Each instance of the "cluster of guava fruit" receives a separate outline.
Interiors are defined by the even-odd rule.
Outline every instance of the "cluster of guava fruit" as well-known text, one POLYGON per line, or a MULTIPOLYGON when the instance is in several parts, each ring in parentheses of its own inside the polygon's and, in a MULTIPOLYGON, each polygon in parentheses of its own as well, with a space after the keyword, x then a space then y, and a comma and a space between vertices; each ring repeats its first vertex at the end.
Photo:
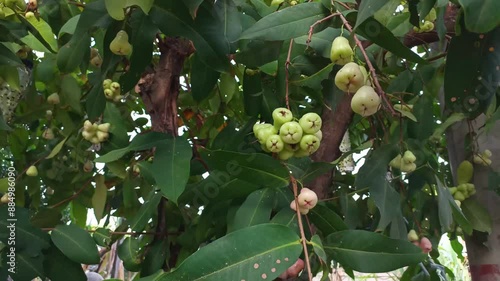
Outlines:
POLYGON ((460 207, 461 202, 465 200, 476 193, 476 189, 474 184, 470 182, 473 176, 473 164, 467 160, 462 161, 457 169, 457 187, 450 187, 449 190, 453 196, 457 205, 460 207))
POLYGON ((123 97, 121 94, 121 86, 118 82, 114 82, 110 79, 105 79, 103 82, 104 94, 106 98, 107 99, 116 102, 120 101, 123 97))
POLYGON ((318 201, 318 198, 316 193, 310 189, 303 187, 297 197, 297 202, 293 199, 290 203, 290 208, 295 211, 297 211, 297 205, 298 203, 298 209, 301 214, 306 215, 310 210, 311 209, 315 207, 318 201))
POLYGON ((402 154, 398 154, 395 158, 390 161, 389 165, 392 167, 400 170, 407 173, 412 172, 416 169, 416 163, 415 165, 416 157, 409 149, 402 154))
POLYGON ((292 157, 303 157, 308 156, 317 151, 319 148, 322 137, 322 130, 321 132, 322 121, 321 117, 315 113, 306 113, 298 121, 294 121, 293 113, 289 109, 285 108, 277 108, 272 112, 273 124, 265 123, 256 123, 253 127, 253 133, 258 140, 263 150, 272 153, 277 153, 280 160, 287 160, 292 157))
POLYGON ((105 123, 101 124, 93 123, 88 120, 87 119, 84 123, 83 128, 82 135, 85 140, 89 141, 94 144, 98 144, 105 141, 109 138, 109 135, 110 123, 105 123))
POLYGON ((380 97, 371 86, 371 83, 367 71, 364 66, 359 65, 353 61, 354 52, 346 38, 339 36, 332 43, 330 58, 333 63, 344 66, 335 74, 335 85, 341 90, 349 94, 355 93, 351 101, 351 107, 354 112, 364 117, 372 115, 376 113, 380 107, 381 101, 380 97))

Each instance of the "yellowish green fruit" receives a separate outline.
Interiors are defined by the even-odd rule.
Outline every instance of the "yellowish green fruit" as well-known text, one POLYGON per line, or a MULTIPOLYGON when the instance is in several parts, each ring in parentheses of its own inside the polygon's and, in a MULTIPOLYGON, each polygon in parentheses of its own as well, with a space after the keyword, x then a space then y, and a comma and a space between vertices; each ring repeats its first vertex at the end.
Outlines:
POLYGON ((461 191, 458 191, 453 195, 454 199, 461 201, 464 201, 466 199, 464 195, 461 191))
POLYGON ((294 152, 293 151, 289 151, 289 150, 284 149, 282 150, 278 153, 278 157, 280 160, 284 160, 284 161, 289 159, 294 156, 294 152))
POLYGON ((344 65, 350 62, 352 62, 353 58, 353 51, 350 45, 348 40, 344 37, 340 36, 336 37, 332 43, 330 55, 330 58, 333 63, 340 65, 344 65))
POLYGON ((349 62, 342 67, 335 75, 335 85, 341 90, 348 93, 356 93, 365 83, 365 78, 358 64, 353 62, 349 62))
POLYGON ((353 97, 351 101, 351 107, 354 112, 364 117, 373 115, 377 112, 380 106, 381 102, 380 98, 372 87, 368 86, 362 86, 356 93, 353 97))
POLYGON ((412 229, 408 232, 407 237, 410 242, 417 241, 419 240, 419 236, 418 235, 414 229, 412 229))
POLYGON ((406 164, 412 163, 416 161, 416 158, 414 154, 409 150, 408 150, 406 151, 405 151, 402 158, 403 162, 408 163, 406 164))
POLYGON ((59 93, 54 93, 50 95, 47 98, 47 102, 52 105, 56 105, 60 103, 60 98, 58 94, 59 93))
POLYGON ((53 132, 51 128, 47 128, 47 130, 46 128, 42 134, 42 137, 47 140, 51 140, 55 137, 53 132))
POLYGON ((38 175, 38 171, 36 167, 36 166, 31 165, 33 166, 31 166, 27 169, 26 174, 27 176, 34 177, 38 175))
POLYGON ((472 163, 469 161, 465 160, 460 163, 460 164, 457 169, 457 183, 460 184, 469 183, 471 180, 473 176, 473 172, 474 172, 472 163))
POLYGON ((129 40, 127 32, 123 30, 120 30, 110 44, 109 48, 110 48, 111 52, 117 55, 122 55, 126 56, 130 54, 132 51, 132 45, 127 41, 129 40))
POLYGON ((108 123, 102 123, 104 124, 99 124, 98 126, 98 130, 104 132, 109 132, 110 126, 112 124, 108 123))

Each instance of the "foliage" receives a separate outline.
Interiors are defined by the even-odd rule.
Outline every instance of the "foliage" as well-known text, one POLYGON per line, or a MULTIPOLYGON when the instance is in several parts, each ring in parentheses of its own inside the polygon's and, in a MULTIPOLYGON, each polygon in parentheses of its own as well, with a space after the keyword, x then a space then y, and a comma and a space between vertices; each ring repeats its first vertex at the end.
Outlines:
MULTIPOLYGON (((500 55, 498 0, 419 1, 360 1, 293 1, 245 0, 186 0, 70 1, 52 0, 32 1, 26 8, 21 1, 0 1, 0 100, 1 106, 0 125, 0 192, 4 195, 0 213, 2 261, 9 259, 9 218, 16 217, 16 274, 2 264, 0 279, 29 280, 36 278, 86 280, 79 263, 92 264, 100 263, 99 251, 118 243, 118 254, 128 271, 138 272, 141 280, 240 280, 275 279, 299 259, 305 259, 312 274, 330 271, 331 261, 348 271, 381 272, 409 266, 404 276, 408 281, 413 276, 437 281, 442 267, 431 260, 440 255, 436 246, 428 256, 406 239, 411 228, 437 245, 442 234, 459 235, 491 231, 491 218, 472 195, 459 207, 446 186, 454 186, 443 134, 449 126, 485 113, 490 125, 499 119, 498 94, 500 55), (271 123, 274 108, 288 106, 295 116, 334 111, 346 95, 332 82, 340 67, 329 60, 332 41, 338 36, 346 36, 354 50, 354 62, 369 69, 369 80, 383 100, 382 108, 370 117, 354 116, 348 127, 349 149, 333 162, 313 160, 309 157, 281 161, 262 150, 251 130, 257 120, 271 123), (196 51, 184 60, 180 76, 181 88, 175 104, 179 134, 154 131, 141 84, 161 63, 167 41, 180 37, 190 40, 196 51), (333 181, 319 204, 306 215, 289 210, 298 188, 302 188, 330 169, 334 169, 333 181), (414 171, 403 172, 388 165, 395 157, 409 150, 416 156, 414 171), (358 173, 344 172, 343 166, 353 152, 366 151, 365 161, 358 173), (434 31, 420 33, 414 32, 432 11, 437 15, 434 31), (86 226, 90 208, 103 227, 96 230, 86 226), (450 28, 446 21, 450 10, 455 11, 456 25, 450 28), (32 177, 25 174, 30 166, 37 166, 38 174, 32 177), (57 92, 57 101, 47 98, 57 92), (443 90, 444 104, 438 100, 443 90)), ((469 159, 478 154, 473 131, 465 148, 469 159)), ((335 123, 323 121, 323 132, 341 130, 335 123)), ((491 171, 490 188, 498 191, 498 174, 491 171)), ((306 280, 307 268, 300 276, 306 280)))

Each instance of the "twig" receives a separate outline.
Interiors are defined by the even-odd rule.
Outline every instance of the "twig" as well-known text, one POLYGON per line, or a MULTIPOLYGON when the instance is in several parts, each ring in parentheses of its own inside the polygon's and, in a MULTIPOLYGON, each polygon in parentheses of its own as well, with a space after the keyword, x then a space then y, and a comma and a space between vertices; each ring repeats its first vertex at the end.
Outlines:
POLYGON ((374 82, 376 89, 378 93, 382 98, 386 104, 389 110, 392 115, 396 115, 396 113, 392 106, 392 105, 388 100, 385 93, 382 88, 378 80, 378 78, 375 70, 361 42, 353 31, 352 27, 346 19, 340 12, 338 16, 342 19, 343 23, 346 27, 351 33, 352 34, 357 46, 359 47, 363 55, 368 66, 374 82))
POLYGON ((309 259, 309 256, 307 248, 307 241, 305 236, 304 227, 303 227, 301 214, 299 209, 298 196, 298 189, 296 180, 294 176, 290 175, 296 206, 296 210, 298 223, 301 236, 301 240, 303 247, 304 251, 305 261, 308 273, 309 281, 312 281, 313 276, 312 275, 311 267, 309 259))
POLYGON ((312 41, 313 31, 315 27, 319 24, 332 18, 340 14, 341 13, 334 13, 322 19, 317 21, 313 24, 310 26, 308 34, 308 38, 306 42, 307 46, 308 47, 309 47, 309 43, 312 41))
POLYGON ((427 61, 429 62, 434 61, 447 56, 447 52, 444 52, 440 54, 433 57, 428 58, 427 61))
POLYGON ((293 46, 293 39, 294 38, 290 39, 289 48, 286 62, 285 63, 285 87, 285 100, 287 109, 290 109, 289 102, 289 66, 291 63, 290 59, 293 46))
POLYGON ((349 10, 353 9, 347 5, 347 4, 340 1, 333 1, 336 3, 342 6, 348 10, 349 10))

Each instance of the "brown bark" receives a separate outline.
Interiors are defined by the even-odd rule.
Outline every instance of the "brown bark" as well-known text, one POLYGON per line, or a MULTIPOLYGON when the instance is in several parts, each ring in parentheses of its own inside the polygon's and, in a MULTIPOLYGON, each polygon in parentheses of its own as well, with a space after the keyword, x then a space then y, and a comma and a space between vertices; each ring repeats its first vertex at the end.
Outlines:
MULTIPOLYGON (((317 152, 312 157, 313 161, 327 162, 331 162, 341 156, 340 144, 347 129, 352 120, 353 114, 350 103, 351 103, 352 95, 345 94, 341 101, 337 105, 334 111, 326 107, 324 109, 322 115, 323 124, 322 127, 323 135, 322 144, 317 152)), ((332 172, 330 171, 318 177, 314 181, 309 184, 310 188, 315 191, 320 199, 324 199, 329 197, 329 187, 331 186, 332 178, 332 172)))

